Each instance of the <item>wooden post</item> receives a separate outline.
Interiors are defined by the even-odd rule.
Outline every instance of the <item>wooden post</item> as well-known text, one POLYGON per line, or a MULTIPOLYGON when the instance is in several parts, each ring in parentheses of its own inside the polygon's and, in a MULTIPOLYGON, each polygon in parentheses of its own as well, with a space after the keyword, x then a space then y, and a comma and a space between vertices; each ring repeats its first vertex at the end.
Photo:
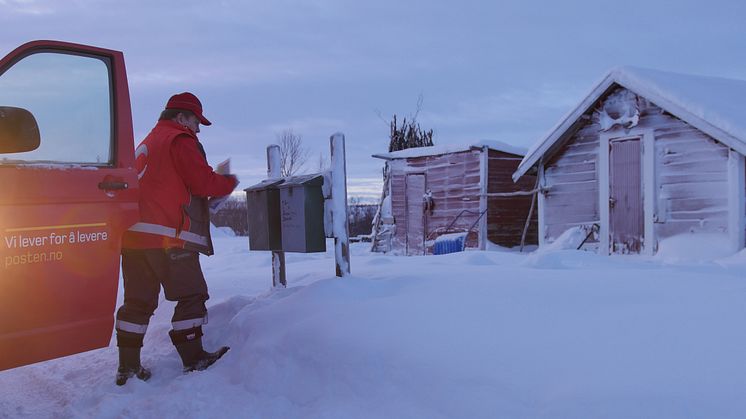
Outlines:
POLYGON ((745 184, 746 180, 744 179, 745 167, 744 156, 735 150, 730 149, 728 163, 728 200, 729 204, 728 219, 728 230, 732 251, 737 252, 744 248, 744 232, 746 228, 744 218, 745 207, 744 196, 745 184))
POLYGON ((488 238, 488 216, 487 212, 489 203, 489 199, 487 195, 488 191, 489 169, 489 146, 483 146, 480 155, 480 189, 479 212, 479 231, 478 235, 479 247, 480 250, 486 250, 486 246, 488 238))
MULTIPOLYGON (((281 251, 272 251, 272 277, 273 287, 277 288, 278 287, 284 288, 287 286, 285 264, 285 254, 281 251)), ((273 144, 267 147, 267 156, 268 178, 273 179, 277 179, 281 177, 280 146, 273 144)))
POLYGON ((343 133, 336 133, 330 137, 331 156, 332 204, 332 219, 335 247, 336 277, 350 276, 349 232, 346 179, 345 140, 343 133))
POLYGON ((532 198, 528 215, 523 228, 520 245, 520 252, 524 252, 523 251, 528 230, 537 200, 537 196, 541 193, 539 189, 539 183, 540 179, 537 174, 537 180, 534 188, 535 192, 532 194, 532 198))

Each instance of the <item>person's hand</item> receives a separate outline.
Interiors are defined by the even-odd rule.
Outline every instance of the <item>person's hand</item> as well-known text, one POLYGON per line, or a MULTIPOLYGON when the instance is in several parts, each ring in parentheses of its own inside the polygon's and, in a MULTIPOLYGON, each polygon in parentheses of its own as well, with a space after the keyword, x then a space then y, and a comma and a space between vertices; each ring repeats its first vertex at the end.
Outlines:
POLYGON ((234 182, 234 188, 240 183, 236 175, 230 174, 226 174, 222 176, 224 176, 229 178, 233 180, 234 182))

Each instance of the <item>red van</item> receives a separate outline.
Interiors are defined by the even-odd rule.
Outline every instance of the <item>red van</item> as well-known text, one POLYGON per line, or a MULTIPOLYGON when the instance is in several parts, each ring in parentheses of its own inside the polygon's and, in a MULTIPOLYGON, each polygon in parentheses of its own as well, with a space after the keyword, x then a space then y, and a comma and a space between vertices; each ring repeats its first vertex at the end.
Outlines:
POLYGON ((121 52, 55 41, 34 41, 21 46, 0 60, 0 370, 107 346, 111 337, 119 276, 120 240, 124 231, 138 220, 137 198, 138 185, 134 162, 132 118, 124 60, 121 52))

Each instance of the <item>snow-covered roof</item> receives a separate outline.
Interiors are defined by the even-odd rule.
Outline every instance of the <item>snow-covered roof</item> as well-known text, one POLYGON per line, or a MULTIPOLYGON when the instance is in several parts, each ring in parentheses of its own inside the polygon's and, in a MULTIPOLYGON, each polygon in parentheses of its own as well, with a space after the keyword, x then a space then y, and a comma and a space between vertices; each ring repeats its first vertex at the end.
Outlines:
POLYGON ((374 157, 388 160, 397 159, 441 155, 471 150, 476 148, 480 149, 486 146, 493 150, 503 152, 520 156, 524 156, 528 149, 515 146, 503 142, 492 140, 482 140, 475 143, 448 144, 423 147, 418 147, 392 152, 375 154, 371 156, 374 157))
POLYGON ((585 113, 606 93, 615 85, 621 86, 649 100, 663 109, 742 154, 746 154, 746 81, 714 77, 698 76, 632 67, 620 67, 610 71, 577 106, 568 114, 541 140, 532 146, 513 175, 513 179, 517 180, 539 161, 572 126, 585 113))

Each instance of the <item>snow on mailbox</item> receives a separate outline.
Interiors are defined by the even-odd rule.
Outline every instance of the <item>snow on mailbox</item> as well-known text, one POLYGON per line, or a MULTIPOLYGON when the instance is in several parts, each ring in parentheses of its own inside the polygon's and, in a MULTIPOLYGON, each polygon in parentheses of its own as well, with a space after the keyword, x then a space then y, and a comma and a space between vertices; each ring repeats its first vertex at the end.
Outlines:
POLYGON ((324 228, 324 199, 322 191, 323 176, 316 174, 284 178, 285 182, 279 185, 280 216, 282 244, 282 250, 286 252, 299 252, 306 253, 326 251, 326 244, 324 228))
POLYGON ((282 250, 282 240, 280 216, 280 192, 277 186, 283 183, 283 179, 269 179, 245 189, 247 200, 247 206, 249 241, 249 246, 250 250, 270 250, 277 251, 282 250))

